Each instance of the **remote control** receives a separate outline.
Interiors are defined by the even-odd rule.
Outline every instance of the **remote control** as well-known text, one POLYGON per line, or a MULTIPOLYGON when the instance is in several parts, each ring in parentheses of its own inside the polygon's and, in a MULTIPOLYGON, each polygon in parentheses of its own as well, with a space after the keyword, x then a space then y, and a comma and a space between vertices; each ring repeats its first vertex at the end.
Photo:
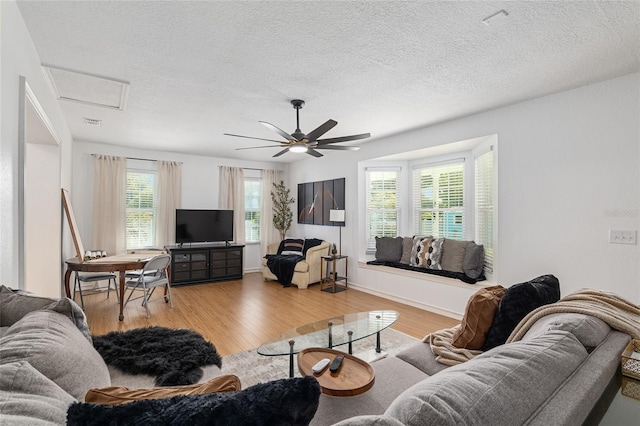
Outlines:
POLYGON ((328 358, 324 358, 316 363, 312 368, 312 372, 316 374, 320 373, 329 365, 330 361, 328 358))
POLYGON ((336 372, 340 367, 344 359, 344 356, 342 355, 336 355, 332 362, 330 366, 330 371, 332 372, 336 372))

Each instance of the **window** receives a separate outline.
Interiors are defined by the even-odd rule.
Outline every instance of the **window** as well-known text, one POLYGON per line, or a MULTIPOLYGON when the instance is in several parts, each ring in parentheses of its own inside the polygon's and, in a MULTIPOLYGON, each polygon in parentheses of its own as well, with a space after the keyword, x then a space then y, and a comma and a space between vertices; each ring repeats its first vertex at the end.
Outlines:
POLYGON ((416 166, 413 171, 413 196, 414 230, 416 235, 440 237, 463 240, 465 236, 464 185, 464 162, 459 160, 453 163, 434 165, 416 166))
POLYGON ((247 242, 260 242, 260 216, 261 204, 262 182, 260 179, 252 178, 245 178, 245 237, 247 242))
POLYGON ((387 169, 367 168, 365 172, 366 176, 366 218, 367 240, 367 251, 371 252, 375 251, 376 244, 375 237, 394 237, 398 236, 399 230, 399 169, 387 169))
POLYGON ((475 158, 475 243, 484 245, 485 253, 485 271, 491 273, 493 271, 494 247, 493 243, 494 209, 494 202, 493 198, 494 186, 494 151, 491 149, 475 158))
POLYGON ((147 248, 155 246, 156 208, 156 172, 135 170, 129 169, 127 172, 126 195, 126 245, 127 249, 147 248))

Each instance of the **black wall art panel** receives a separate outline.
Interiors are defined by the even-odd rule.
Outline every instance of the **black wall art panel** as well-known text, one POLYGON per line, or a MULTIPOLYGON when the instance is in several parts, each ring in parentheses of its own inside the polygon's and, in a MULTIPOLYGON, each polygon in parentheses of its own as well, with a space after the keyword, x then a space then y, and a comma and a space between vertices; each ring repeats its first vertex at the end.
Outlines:
POLYGON ((345 178, 338 179, 306 183, 298 184, 298 223, 305 224, 309 224, 335 226, 344 225, 343 223, 334 223, 329 220, 330 215, 329 211, 333 209, 345 210, 345 178))

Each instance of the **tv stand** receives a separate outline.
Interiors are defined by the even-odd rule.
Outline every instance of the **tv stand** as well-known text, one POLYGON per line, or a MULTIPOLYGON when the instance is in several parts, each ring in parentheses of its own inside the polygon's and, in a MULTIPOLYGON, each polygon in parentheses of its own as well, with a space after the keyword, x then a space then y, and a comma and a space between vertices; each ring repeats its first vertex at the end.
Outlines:
POLYGON ((184 247, 180 244, 164 247, 171 254, 171 285, 192 284, 242 279, 243 273, 243 255, 244 245, 235 245, 227 241, 223 244, 207 244, 184 247))

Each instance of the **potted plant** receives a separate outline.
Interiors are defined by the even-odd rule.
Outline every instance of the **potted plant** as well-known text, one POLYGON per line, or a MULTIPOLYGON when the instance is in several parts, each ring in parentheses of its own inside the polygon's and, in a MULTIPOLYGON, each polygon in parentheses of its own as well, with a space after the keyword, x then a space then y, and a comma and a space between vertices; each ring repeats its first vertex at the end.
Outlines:
POLYGON ((285 240, 286 233, 291 226, 293 214, 289 206, 296 201, 290 196, 290 190, 286 188, 282 179, 279 184, 273 183, 274 188, 271 192, 273 207, 273 223, 275 228, 280 232, 281 240, 285 240))

